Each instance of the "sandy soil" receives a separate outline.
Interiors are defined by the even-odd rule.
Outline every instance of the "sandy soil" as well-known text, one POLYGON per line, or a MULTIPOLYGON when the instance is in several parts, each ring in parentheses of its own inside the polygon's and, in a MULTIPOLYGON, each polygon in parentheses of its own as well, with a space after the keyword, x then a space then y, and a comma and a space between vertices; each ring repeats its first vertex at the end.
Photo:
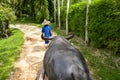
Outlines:
POLYGON ((20 57, 16 62, 14 71, 12 73, 10 80, 36 80, 40 72, 42 65, 42 63, 45 51, 46 51, 46 48, 44 42, 41 38, 40 35, 41 37, 41 29, 36 27, 37 26, 24 25, 26 24, 22 25, 24 24, 19 24, 15 25, 11 25, 15 28, 17 28, 21 30, 24 34, 24 42, 21 53, 20 52, 20 57))

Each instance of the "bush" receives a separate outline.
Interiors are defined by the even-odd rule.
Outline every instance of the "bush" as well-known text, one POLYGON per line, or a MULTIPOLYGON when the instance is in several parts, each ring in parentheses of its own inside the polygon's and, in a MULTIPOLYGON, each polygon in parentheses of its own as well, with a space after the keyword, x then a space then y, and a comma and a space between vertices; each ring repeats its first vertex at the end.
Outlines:
POLYGON ((7 5, 0 5, 0 38, 7 37, 8 37, 8 36, 10 32, 9 27, 8 27, 10 22, 14 21, 16 18, 12 9, 7 7, 5 6, 7 5))
MULTIPOLYGON (((120 35, 119 37, 120 31, 120 13, 120 1, 118 0, 93 0, 90 6, 89 13, 89 19, 88 30, 89 36, 91 40, 92 45, 98 48, 104 48, 109 49, 114 52, 120 53, 120 35)), ((83 39, 85 36, 85 27, 86 11, 86 2, 84 1, 70 6, 69 17, 69 31, 73 32, 77 35, 82 37, 83 39)), ((65 7, 61 9, 61 17, 62 25, 63 29, 65 29, 66 7, 65 7)))
POLYGON ((90 10, 90 26, 89 24, 90 37, 93 45, 99 48, 107 48, 112 50, 116 52, 119 50, 120 50, 120 35, 119 37, 120 31, 120 26, 119 28, 120 22, 119 23, 120 19, 120 2, 117 0, 101 0, 100 2, 93 5, 91 5, 90 10))
MULTIPOLYGON (((85 15, 85 9, 86 5, 85 2, 81 2, 70 6, 69 17, 69 31, 74 32, 74 34, 75 34, 82 37, 83 38, 84 38, 84 34, 85 28, 84 30, 85 21, 85 17, 86 13, 85 15)), ((62 28, 66 29, 65 28, 66 23, 65 25, 66 20, 65 22, 66 18, 65 20, 66 16, 66 8, 63 8, 61 11, 61 18, 62 24, 64 27, 62 28)))

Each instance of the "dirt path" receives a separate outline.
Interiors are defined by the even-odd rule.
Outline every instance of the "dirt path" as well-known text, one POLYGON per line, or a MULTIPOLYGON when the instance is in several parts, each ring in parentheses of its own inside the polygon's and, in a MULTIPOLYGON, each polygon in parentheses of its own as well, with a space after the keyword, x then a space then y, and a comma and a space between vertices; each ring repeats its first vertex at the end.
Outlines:
POLYGON ((24 42, 22 52, 20 53, 20 57, 18 61, 17 61, 15 65, 15 69, 12 75, 10 80, 36 80, 37 75, 40 71, 42 64, 43 59, 45 51, 46 51, 46 49, 44 45, 44 41, 41 39, 40 34, 41 36, 41 32, 40 28, 34 27, 36 26, 25 25, 21 24, 23 25, 19 24, 21 25, 17 24, 19 25, 15 25, 14 28, 18 28, 19 29, 23 32, 24 32, 25 36, 24 34, 24 42))

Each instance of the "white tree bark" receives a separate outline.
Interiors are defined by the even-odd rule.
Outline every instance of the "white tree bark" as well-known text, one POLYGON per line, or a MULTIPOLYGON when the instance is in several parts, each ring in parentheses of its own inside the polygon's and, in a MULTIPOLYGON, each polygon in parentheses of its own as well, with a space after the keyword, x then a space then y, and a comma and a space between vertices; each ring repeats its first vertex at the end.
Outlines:
POLYGON ((61 25, 60 14, 60 0, 58 0, 58 19, 59 29, 61 29, 61 25))
POLYGON ((67 0, 67 4, 66 17, 66 35, 67 35, 69 31, 68 24, 68 16, 70 3, 70 0, 67 0))
POLYGON ((91 0, 88 0, 90 5, 91 1, 91 0))
POLYGON ((87 4, 86 13, 86 17, 85 30, 85 45, 88 46, 89 44, 89 43, 88 30, 88 21, 89 13, 88 15, 89 11, 89 6, 91 2, 91 0, 87 0, 87 4))
POLYGON ((56 0, 54 0, 54 23, 56 27, 56 0))

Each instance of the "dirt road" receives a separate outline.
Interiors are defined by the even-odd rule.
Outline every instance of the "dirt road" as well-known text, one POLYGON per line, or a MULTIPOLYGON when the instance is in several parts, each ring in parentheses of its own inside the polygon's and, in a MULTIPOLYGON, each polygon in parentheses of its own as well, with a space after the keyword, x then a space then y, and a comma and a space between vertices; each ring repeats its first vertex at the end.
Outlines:
POLYGON ((21 53, 20 52, 20 56, 19 61, 18 59, 15 65, 15 70, 14 70, 10 79, 11 80, 36 80, 37 76, 39 73, 41 68, 44 55, 44 54, 46 50, 45 45, 44 47, 44 42, 41 38, 40 36, 41 34, 41 29, 36 27, 37 26, 24 25, 26 24, 22 25, 24 24, 19 24, 15 25, 12 25, 12 27, 20 29, 24 34, 24 42, 21 53))

